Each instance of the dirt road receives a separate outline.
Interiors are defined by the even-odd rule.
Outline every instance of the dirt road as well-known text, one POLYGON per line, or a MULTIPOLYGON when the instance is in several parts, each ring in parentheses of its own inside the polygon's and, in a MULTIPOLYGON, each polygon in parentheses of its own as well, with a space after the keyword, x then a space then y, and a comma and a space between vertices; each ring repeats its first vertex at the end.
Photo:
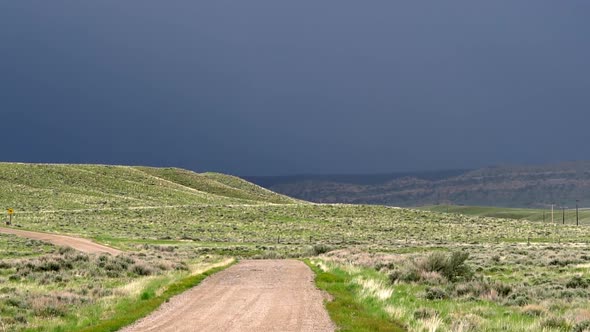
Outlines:
POLYGON ((108 253, 114 255, 121 253, 121 251, 116 249, 95 243, 87 239, 61 235, 21 230, 10 228, 0 227, 0 233, 11 234, 32 239, 49 242, 50 243, 61 246, 68 246, 80 251, 88 253, 108 253))
POLYGON ((273 331, 289 332, 294 331, 312 331, 317 332, 334 331, 334 327, 323 305, 324 295, 315 288, 312 271, 302 262, 295 260, 262 260, 258 261, 244 261, 208 278, 198 286, 172 299, 151 315, 122 330, 126 332, 146 332, 153 331, 164 332, 207 331, 240 332, 254 331, 258 332, 273 331))

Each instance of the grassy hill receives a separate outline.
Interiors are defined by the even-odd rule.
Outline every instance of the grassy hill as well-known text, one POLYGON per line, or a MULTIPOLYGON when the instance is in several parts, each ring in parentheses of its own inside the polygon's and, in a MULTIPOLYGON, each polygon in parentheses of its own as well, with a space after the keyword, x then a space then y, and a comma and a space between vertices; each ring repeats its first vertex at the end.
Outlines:
POLYGON ((172 205, 224 204, 281 203, 295 203, 293 199, 274 193, 250 183, 230 176, 219 174, 199 174, 189 171, 173 168, 157 168, 97 165, 67 165, 0 163, 0 206, 13 208, 19 211, 57 210, 78 209, 94 209, 138 207, 151 207, 172 205))
POLYGON ((269 190, 253 184, 237 177, 218 173, 206 173, 198 174, 191 171, 175 168, 159 168, 137 167, 135 168, 153 176, 170 181, 177 184, 203 192, 220 196, 243 200, 256 201, 281 204, 290 203, 294 203, 294 199, 289 198, 283 195, 277 194, 269 190))

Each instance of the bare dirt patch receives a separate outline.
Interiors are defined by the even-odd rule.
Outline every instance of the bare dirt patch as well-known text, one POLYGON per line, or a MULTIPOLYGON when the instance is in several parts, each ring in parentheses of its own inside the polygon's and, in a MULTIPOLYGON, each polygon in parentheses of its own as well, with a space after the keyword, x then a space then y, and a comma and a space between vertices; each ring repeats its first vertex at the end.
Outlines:
POLYGON ((148 331, 275 331, 289 332, 294 331, 334 331, 334 327, 323 305, 324 295, 315 287, 313 272, 302 262, 295 260, 265 260, 253 261, 241 262, 208 278, 198 286, 172 299, 151 315, 122 330, 123 332, 148 331))
POLYGON ((76 250, 88 253, 108 253, 113 255, 117 255, 121 253, 121 251, 110 247, 98 244, 87 239, 80 238, 69 236, 46 233, 21 230, 10 228, 0 227, 0 233, 11 234, 32 239, 48 242, 60 246, 68 246, 76 250))

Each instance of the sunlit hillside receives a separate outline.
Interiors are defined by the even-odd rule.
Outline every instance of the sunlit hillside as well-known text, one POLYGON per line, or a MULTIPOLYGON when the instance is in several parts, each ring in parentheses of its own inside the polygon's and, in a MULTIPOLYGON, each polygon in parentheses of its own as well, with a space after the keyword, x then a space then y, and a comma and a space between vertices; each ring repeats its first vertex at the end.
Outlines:
POLYGON ((122 166, 0 163, 0 206, 13 208, 18 212, 44 210, 121 208, 128 207, 156 207, 170 205, 227 204, 280 203, 294 203, 293 199, 272 192, 250 183, 228 175, 208 173, 202 174, 175 168, 155 168, 122 166))

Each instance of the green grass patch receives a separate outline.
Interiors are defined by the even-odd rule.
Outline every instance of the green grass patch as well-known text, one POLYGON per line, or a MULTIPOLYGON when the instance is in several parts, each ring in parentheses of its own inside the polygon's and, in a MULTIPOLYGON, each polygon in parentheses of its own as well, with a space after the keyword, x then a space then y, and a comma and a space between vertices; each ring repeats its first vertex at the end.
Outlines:
POLYGON ((340 331, 368 331, 393 332, 404 331, 401 325, 389 318, 379 305, 373 301, 367 300, 361 300, 357 293, 358 288, 344 271, 336 269, 329 272, 323 271, 308 260, 304 261, 313 271, 316 275, 315 281, 317 286, 333 296, 333 300, 325 304, 331 318, 338 327, 340 331))

